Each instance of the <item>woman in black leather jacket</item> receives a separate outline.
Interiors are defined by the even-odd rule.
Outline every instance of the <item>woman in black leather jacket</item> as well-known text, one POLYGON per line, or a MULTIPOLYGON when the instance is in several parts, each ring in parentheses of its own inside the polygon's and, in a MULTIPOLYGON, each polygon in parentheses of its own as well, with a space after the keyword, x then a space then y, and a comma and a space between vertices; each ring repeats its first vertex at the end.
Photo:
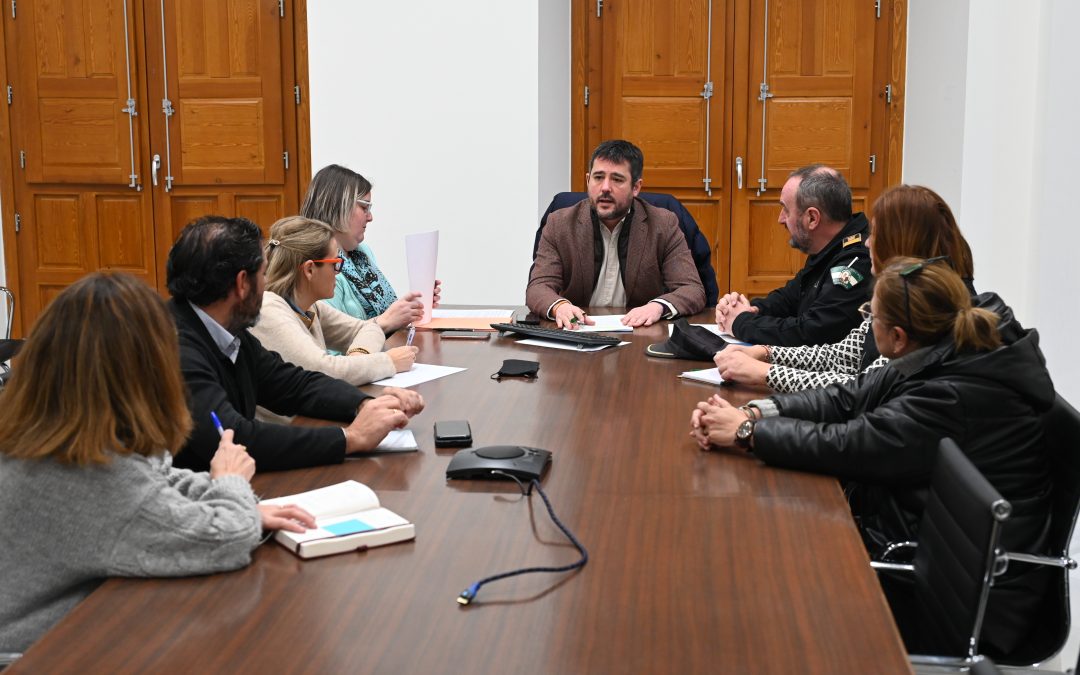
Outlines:
MULTIPOLYGON (((821 389, 778 395, 736 409, 718 397, 698 404, 691 417, 691 434, 705 450, 713 446, 742 446, 769 464, 834 475, 854 485, 862 499, 852 501, 854 514, 864 528, 870 523, 892 541, 914 539, 940 438, 951 437, 1014 509, 1003 532, 1002 547, 1013 552, 1043 552, 1049 513, 1050 481, 1039 414, 1051 406, 1055 392, 1034 329, 1024 330, 1010 320, 998 327, 1000 316, 984 307, 1007 308, 993 295, 980 296, 977 308, 960 277, 940 259, 897 258, 878 276, 869 313, 877 346, 890 363, 855 380, 821 389)), ((1024 605, 1041 583, 1039 574, 1018 568, 996 584, 984 630, 985 641, 1006 653, 1025 636, 1024 605)))

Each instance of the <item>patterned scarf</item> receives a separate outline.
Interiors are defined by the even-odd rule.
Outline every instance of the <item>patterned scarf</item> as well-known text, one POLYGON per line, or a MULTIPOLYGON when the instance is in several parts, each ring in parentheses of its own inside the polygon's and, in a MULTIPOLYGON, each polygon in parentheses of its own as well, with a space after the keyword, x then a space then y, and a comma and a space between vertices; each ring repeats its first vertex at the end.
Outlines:
POLYGON ((382 272, 361 249, 357 249, 345 254, 346 259, 341 272, 357 292, 362 306, 368 318, 373 318, 385 312, 393 302, 397 300, 395 292, 382 272))

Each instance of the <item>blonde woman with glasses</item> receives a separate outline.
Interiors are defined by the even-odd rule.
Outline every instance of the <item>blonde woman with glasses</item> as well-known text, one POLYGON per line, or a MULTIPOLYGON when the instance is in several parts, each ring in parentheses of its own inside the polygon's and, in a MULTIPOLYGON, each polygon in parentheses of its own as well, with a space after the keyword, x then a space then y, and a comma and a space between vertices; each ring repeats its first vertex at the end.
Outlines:
POLYGON ((291 216, 278 221, 271 228, 265 252, 267 263, 267 283, 259 321, 251 331, 267 349, 277 352, 285 360, 305 369, 322 372, 355 385, 365 384, 412 368, 418 349, 411 346, 398 347, 382 352, 386 335, 376 320, 360 320, 339 311, 321 301, 333 296, 338 275, 344 262, 331 228, 324 223, 299 216, 291 216))

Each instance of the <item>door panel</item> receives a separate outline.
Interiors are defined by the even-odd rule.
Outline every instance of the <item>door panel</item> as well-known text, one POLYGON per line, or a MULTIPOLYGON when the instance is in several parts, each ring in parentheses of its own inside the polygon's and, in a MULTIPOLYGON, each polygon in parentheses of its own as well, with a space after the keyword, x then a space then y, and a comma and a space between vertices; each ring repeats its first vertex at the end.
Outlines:
POLYGON ((126 112, 128 93, 128 63, 134 52, 129 38, 132 25, 124 21, 124 4, 86 0, 60 0, 56 2, 24 3, 18 10, 19 21, 14 35, 16 72, 16 147, 26 152, 25 180, 30 183, 84 182, 100 184, 127 185, 132 181, 132 164, 139 161, 129 130, 129 118, 126 112))
POLYGON ((281 66, 281 23, 276 0, 172 0, 164 3, 165 14, 166 76, 176 115, 170 122, 171 175, 177 185, 240 184, 284 184, 281 66))
POLYGON ((745 105, 746 127, 734 130, 736 153, 746 157, 747 179, 743 189, 735 191, 732 202, 731 249, 731 287, 749 295, 761 295, 783 284, 804 265, 805 256, 789 246, 787 230, 777 222, 780 190, 791 171, 810 164, 822 163, 841 171, 853 189, 855 211, 861 210, 869 190, 873 103, 877 100, 873 78, 877 39, 874 4, 852 0, 748 0, 749 37, 747 42, 749 70, 741 105, 745 105))
POLYGON ((602 139, 624 138, 640 146, 645 158, 644 178, 647 190, 670 191, 675 188, 697 188, 705 192, 709 154, 719 155, 722 139, 718 129, 722 122, 722 97, 716 88, 710 100, 702 96, 710 77, 722 80, 723 46, 722 20, 724 1, 713 0, 712 71, 710 75, 709 19, 710 0, 626 0, 605 5, 602 27, 602 40, 604 49, 602 139))

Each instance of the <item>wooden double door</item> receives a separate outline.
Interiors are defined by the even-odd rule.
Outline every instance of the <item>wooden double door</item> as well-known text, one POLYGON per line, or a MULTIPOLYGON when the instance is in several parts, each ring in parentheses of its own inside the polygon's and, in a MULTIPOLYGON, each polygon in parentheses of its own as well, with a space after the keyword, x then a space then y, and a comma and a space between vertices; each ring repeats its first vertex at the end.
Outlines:
POLYGON ((644 190, 675 194, 691 212, 712 246, 719 288, 760 295, 784 283, 802 267, 806 257, 788 246, 788 234, 778 222, 780 191, 790 171, 811 163, 824 163, 841 171, 853 189, 855 211, 866 210, 883 187, 899 181, 902 143, 902 102, 906 0, 574 0, 572 137, 574 188, 583 189, 589 154, 602 139, 624 138, 637 144, 645 153, 644 190))
POLYGON ((294 28, 298 18, 279 0, 53 0, 5 5, 3 32, 11 168, 5 167, 14 203, 5 207, 5 246, 16 248, 17 275, 9 268, 9 284, 16 286, 23 332, 57 292, 91 270, 122 269, 163 290, 165 258, 180 229, 193 218, 207 214, 247 217, 264 227, 299 208, 298 163, 300 100, 294 54, 294 28))

